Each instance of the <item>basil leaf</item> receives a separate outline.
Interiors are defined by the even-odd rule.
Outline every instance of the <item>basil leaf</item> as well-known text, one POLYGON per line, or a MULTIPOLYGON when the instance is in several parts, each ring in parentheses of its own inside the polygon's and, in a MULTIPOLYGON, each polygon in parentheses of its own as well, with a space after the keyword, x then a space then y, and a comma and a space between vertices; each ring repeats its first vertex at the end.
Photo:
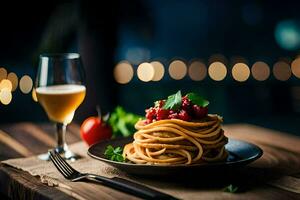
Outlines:
POLYGON ((124 157, 121 155, 116 155, 116 160, 119 162, 124 162, 124 157))
POLYGON ((114 155, 116 154, 112 155, 110 159, 113 161, 115 160, 116 155, 114 155))
POLYGON ((123 149, 120 147, 118 147, 114 148, 113 146, 109 145, 108 145, 105 150, 104 155, 105 155, 107 159, 114 161, 120 162, 124 162, 125 160, 125 159, 122 155, 123 149))
POLYGON ((107 147, 104 154, 107 155, 113 155, 113 147, 111 145, 107 146, 107 147))
POLYGON ((134 127, 135 124, 140 118, 144 118, 143 117, 126 111, 125 110, 123 107, 119 106, 117 106, 111 114, 111 115, 108 121, 109 125, 112 127, 113 133, 113 137, 121 136, 126 137, 131 135, 136 131, 134 127))
POLYGON ((209 101, 207 100, 195 93, 189 93, 188 92, 187 97, 192 103, 202 107, 207 107, 209 105, 209 101))
POLYGON ((121 147, 117 147, 116 149, 115 147, 114 153, 118 154, 123 152, 122 151, 121 147))
POLYGON ((164 109, 168 109, 175 110, 179 109, 181 105, 182 99, 181 91, 179 90, 177 93, 169 96, 164 105, 162 108, 164 109))
POLYGON ((225 192, 234 193, 238 192, 238 188, 239 190, 238 186, 236 186, 231 184, 227 186, 227 188, 226 186, 224 190, 225 192))

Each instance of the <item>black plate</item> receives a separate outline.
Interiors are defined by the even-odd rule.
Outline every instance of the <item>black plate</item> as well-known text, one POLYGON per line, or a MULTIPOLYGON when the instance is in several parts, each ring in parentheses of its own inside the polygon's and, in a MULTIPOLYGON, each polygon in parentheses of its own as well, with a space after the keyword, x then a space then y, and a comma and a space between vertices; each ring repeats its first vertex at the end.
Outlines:
POLYGON ((229 153, 229 156, 227 160, 222 162, 217 162, 205 164, 196 164, 188 165, 182 164, 161 166, 155 165, 136 164, 128 163, 124 162, 124 163, 112 161, 105 158, 104 153, 105 150, 108 145, 112 145, 114 147, 121 146, 119 147, 124 147, 127 143, 132 142, 133 138, 122 138, 120 139, 108 140, 97 143, 91 146, 88 150, 88 155, 96 159, 100 160, 109 164, 117 168, 126 173, 134 175, 151 176, 175 176, 179 174, 190 175, 197 175, 206 174, 212 172, 218 172, 223 173, 228 170, 234 170, 238 167, 244 166, 257 159, 262 156, 263 152, 258 146, 240 140, 230 139, 226 147, 229 153))

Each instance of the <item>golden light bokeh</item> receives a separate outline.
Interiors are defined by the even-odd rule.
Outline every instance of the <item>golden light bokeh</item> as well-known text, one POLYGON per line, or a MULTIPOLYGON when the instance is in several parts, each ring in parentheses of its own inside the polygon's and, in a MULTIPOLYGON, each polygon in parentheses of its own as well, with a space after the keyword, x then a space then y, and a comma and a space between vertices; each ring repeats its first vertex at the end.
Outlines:
POLYGON ((10 91, 12 91, 12 82, 11 84, 10 80, 6 79, 3 79, 0 83, 0 92, 2 89, 6 89, 5 88, 9 90, 10 91))
POLYGON ((291 68, 292 72, 294 75, 295 76, 298 78, 300 78, 300 59, 299 57, 295 59, 291 64, 291 68))
POLYGON ((204 63, 203 63, 199 61, 195 61, 191 63, 188 70, 188 73, 191 79, 195 81, 200 81, 204 79, 205 79, 205 78, 207 74, 207 69, 204 63))
POLYGON ((33 88, 32 91, 32 98, 35 102, 39 102, 38 101, 35 88, 33 88))
POLYGON ((31 78, 32 77, 27 76, 29 75, 24 75, 20 80, 19 86, 21 91, 25 94, 27 94, 31 91, 33 86, 33 82, 31 78))
POLYGON ((155 73, 154 68, 152 65, 152 64, 144 62, 145 63, 142 63, 138 66, 137 71, 137 75, 140 80, 144 82, 148 82, 152 80, 154 76, 155 73))
POLYGON ((133 69, 132 65, 129 62, 125 61, 121 61, 115 66, 114 71, 114 77, 116 81, 117 82, 121 84, 126 84, 130 82, 132 80, 134 72, 133 69))
POLYGON ((270 75, 270 69, 268 65, 269 64, 265 64, 267 63, 260 61, 258 61, 254 63, 251 69, 252 74, 253 78, 259 81, 264 81, 268 79, 270 75))
POLYGON ((170 63, 168 71, 169 71, 169 74, 173 79, 178 80, 182 79, 186 76, 187 72, 187 68, 186 64, 183 61, 179 60, 174 60, 174 61, 170 63))
POLYGON ((284 81, 288 80, 291 76, 291 71, 290 67, 288 63, 281 61, 279 61, 275 63, 273 67, 273 74, 277 80, 284 81))
POLYGON ((0 83, 1 81, 2 80, 7 78, 7 70, 4 68, 0 68, 0 83))
POLYGON ((165 69, 162 63, 158 61, 154 61, 150 63, 153 66, 154 70, 154 75, 152 79, 152 81, 159 81, 163 78, 165 71, 165 69))
POLYGON ((211 63, 208 69, 208 73, 211 79, 215 80, 216 81, 220 81, 224 79, 226 77, 227 73, 227 69, 225 65, 223 63, 219 62, 214 62, 212 63, 211 63))
POLYGON ((7 88, 3 88, 0 92, 0 101, 2 104, 7 105, 11 102, 12 98, 12 95, 11 90, 10 90, 7 88))
POLYGON ((237 63, 233 66, 232 71, 232 75, 235 80, 240 82, 244 82, 245 81, 249 78, 250 74, 250 70, 248 66, 244 63, 237 63))
POLYGON ((12 82, 12 91, 15 91, 17 89, 18 83, 18 78, 16 74, 12 72, 11 72, 7 75, 7 79, 10 80, 11 84, 12 82))

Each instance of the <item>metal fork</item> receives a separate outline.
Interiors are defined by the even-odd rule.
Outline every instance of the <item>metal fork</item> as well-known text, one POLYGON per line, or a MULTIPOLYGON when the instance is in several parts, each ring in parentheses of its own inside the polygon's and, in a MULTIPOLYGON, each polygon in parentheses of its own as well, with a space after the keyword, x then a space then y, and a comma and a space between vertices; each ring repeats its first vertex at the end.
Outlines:
POLYGON ((81 173, 76 170, 71 166, 54 150, 51 150, 48 152, 51 160, 60 173, 67 179, 71 181, 90 180, 94 181, 101 182, 102 184, 121 191, 127 193, 146 199, 164 199, 173 200, 177 199, 177 198, 150 188, 132 181, 131 181, 117 177, 109 178, 102 176, 86 173, 81 173))

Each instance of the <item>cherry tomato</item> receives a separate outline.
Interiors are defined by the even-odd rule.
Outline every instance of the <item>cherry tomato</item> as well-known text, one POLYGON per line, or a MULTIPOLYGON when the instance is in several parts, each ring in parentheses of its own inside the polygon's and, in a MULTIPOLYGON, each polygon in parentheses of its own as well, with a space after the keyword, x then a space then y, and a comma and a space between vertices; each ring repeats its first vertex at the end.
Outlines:
POLYGON ((89 117, 83 122, 80 128, 80 133, 81 137, 89 146, 98 142, 102 140, 109 139, 111 138, 112 134, 112 130, 110 126, 111 125, 106 124, 103 120, 98 117, 89 117))

